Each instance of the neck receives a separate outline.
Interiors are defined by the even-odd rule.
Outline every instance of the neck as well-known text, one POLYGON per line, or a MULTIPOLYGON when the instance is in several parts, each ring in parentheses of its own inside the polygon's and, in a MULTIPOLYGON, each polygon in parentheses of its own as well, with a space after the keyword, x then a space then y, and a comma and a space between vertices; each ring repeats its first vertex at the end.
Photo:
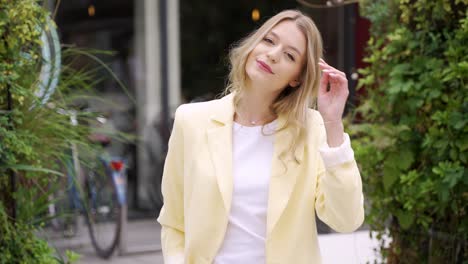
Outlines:
POLYGON ((248 126, 264 125, 272 121, 276 118, 275 114, 271 110, 271 105, 277 96, 278 95, 264 92, 262 92, 269 89, 251 89, 250 87, 246 87, 246 88, 243 92, 238 105, 237 104, 236 113, 233 119, 237 122, 243 125, 248 126))

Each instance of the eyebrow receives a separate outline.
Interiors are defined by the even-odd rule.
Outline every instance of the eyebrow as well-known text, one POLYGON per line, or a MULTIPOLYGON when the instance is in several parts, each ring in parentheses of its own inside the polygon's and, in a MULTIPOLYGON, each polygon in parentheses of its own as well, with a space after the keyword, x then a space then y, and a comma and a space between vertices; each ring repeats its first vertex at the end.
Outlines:
MULTIPOLYGON (((291 45, 288 45, 287 47, 292 49, 293 50, 298 54, 301 55, 301 52, 295 47, 291 45)), ((279 35, 272 31, 270 31, 269 34, 273 35, 275 38, 280 39, 279 35)))

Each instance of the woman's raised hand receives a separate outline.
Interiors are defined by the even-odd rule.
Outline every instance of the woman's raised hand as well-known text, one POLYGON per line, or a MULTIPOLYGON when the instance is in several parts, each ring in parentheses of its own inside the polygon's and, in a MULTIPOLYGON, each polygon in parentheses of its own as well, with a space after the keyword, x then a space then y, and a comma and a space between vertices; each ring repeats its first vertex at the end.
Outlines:
POLYGON ((348 81, 344 73, 327 64, 323 59, 320 59, 319 65, 323 73, 321 78, 317 101, 318 105, 318 110, 321 114, 325 123, 337 122, 341 122, 341 120, 349 92, 348 87, 348 81))

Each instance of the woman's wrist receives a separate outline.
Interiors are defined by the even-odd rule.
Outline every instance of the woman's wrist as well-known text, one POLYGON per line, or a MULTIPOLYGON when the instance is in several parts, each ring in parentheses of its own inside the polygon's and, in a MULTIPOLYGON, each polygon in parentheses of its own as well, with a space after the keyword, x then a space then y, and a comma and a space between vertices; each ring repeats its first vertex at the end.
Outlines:
POLYGON ((324 121, 325 126, 326 124, 337 123, 342 123, 342 120, 340 119, 336 119, 338 120, 324 121))
POLYGON ((342 121, 343 120, 333 120, 329 121, 324 121, 325 128, 327 135, 327 143, 329 147, 336 147, 340 146, 343 142, 344 127, 342 121))

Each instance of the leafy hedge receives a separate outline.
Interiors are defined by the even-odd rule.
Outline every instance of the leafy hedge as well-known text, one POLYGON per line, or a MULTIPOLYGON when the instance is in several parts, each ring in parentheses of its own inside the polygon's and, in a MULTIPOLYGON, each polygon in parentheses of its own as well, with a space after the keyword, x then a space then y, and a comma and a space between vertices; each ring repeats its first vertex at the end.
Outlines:
POLYGON ((46 172, 47 162, 50 155, 37 146, 44 145, 44 133, 33 133, 37 130, 50 130, 50 126, 41 124, 41 115, 47 114, 39 108, 28 110, 34 101, 34 94, 37 83, 41 61, 41 43, 40 38, 48 13, 34 0, 0 0, 0 147, 0 187, 2 191, 0 195, 0 263, 59 263, 54 250, 50 248, 47 242, 36 237, 34 231, 38 228, 33 223, 44 209, 47 201, 44 189, 52 179, 46 172), (12 211, 10 202, 13 197, 16 201, 17 206, 17 218, 13 221, 8 214, 12 211), (15 172, 17 181, 17 189, 15 193, 11 193, 11 187, 9 183, 9 176, 15 172), (13 111, 8 110, 8 91, 10 92, 13 111))
POLYGON ((54 251, 48 246, 47 242, 39 239, 33 234, 34 230, 31 225, 26 225, 21 223, 11 224, 0 203, 0 237, 3 239, 0 239, 0 264, 19 263, 55 264, 60 263, 54 256, 54 251))
POLYGON ((371 35, 368 45, 367 67, 359 71, 362 76, 359 83, 361 97, 352 131, 357 138, 354 142, 357 158, 362 166, 365 193, 369 201, 367 212, 367 221, 382 243, 380 251, 388 263, 460 263, 468 258, 468 175, 467 170, 468 126, 468 0, 367 0, 360 3, 361 13, 372 22, 371 35), (384 237, 390 237, 391 244, 385 244, 384 237))
MULTIPOLYGON (((49 192, 56 187, 58 177, 64 177, 58 171, 60 162, 67 159, 70 143, 74 143, 81 149, 96 151, 96 147, 88 139, 90 128, 86 125, 95 120, 96 113, 81 112, 76 106, 76 102, 83 97, 78 93, 86 91, 86 98, 90 98, 89 92, 96 84, 96 66, 74 67, 74 63, 80 55, 94 58, 92 53, 74 48, 63 49, 61 53, 64 63, 61 68, 59 84, 47 105, 40 106, 39 100, 35 95, 40 79, 40 68, 46 59, 41 56, 41 33, 51 25, 46 22, 50 15, 48 11, 40 5, 43 1, 31 0, 0 0, 0 191, 0 263, 60 263, 66 261, 60 258, 56 258, 57 254, 46 242, 34 235, 46 219, 49 192), (77 110, 79 126, 72 125, 69 116, 60 113, 59 109, 77 110), (9 177, 13 173, 17 183, 15 193, 11 192, 9 177), (10 202, 13 197, 16 204, 16 219, 11 218, 12 207, 10 202), (12 109, 8 109, 8 92, 10 90, 12 109)), ((73 254, 68 254, 68 260, 77 259, 73 254)))

